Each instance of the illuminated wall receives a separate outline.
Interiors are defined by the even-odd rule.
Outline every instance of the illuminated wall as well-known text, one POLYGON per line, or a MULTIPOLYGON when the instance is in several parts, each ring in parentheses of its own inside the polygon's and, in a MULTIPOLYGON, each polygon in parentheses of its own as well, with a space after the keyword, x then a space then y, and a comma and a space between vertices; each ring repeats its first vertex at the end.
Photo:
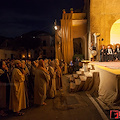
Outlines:
MULTIPOLYGON (((86 13, 63 13, 61 21, 61 26, 62 42, 62 50, 63 60, 64 58, 65 62, 70 63, 70 62, 73 58, 74 54, 74 50, 73 39, 76 38, 82 38, 82 39, 84 42, 85 43, 81 45, 84 45, 82 46, 84 50, 82 51, 84 51, 83 54, 85 57, 86 59, 87 57, 87 26, 86 13)), ((57 53, 59 52, 57 52, 56 56, 60 56, 61 55, 57 53)))
POLYGON ((110 43, 113 44, 120 43, 120 19, 116 21, 111 28, 110 39, 110 43))
MULTIPOLYGON (((106 45, 110 43, 110 36, 111 28, 114 22, 118 20, 119 18, 120 20, 120 0, 90 0, 90 29, 91 35, 94 33, 98 33, 102 34, 100 36, 100 41, 101 39, 103 38, 104 40, 103 43, 104 41, 103 45, 104 43, 106 45)), ((101 40, 100 43, 101 46, 102 42, 101 40)))

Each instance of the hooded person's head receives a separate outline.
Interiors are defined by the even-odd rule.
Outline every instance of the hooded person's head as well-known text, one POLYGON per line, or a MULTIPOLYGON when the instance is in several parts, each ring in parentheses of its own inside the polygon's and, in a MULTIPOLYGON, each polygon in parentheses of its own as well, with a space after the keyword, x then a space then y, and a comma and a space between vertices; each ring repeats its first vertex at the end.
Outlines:
POLYGON ((51 59, 48 60, 48 65, 50 65, 51 59))
POLYGON ((15 60, 14 63, 15 67, 19 68, 20 66, 21 68, 21 61, 19 60, 15 60))
POLYGON ((22 69, 23 68, 25 68, 26 64, 25 65, 25 60, 21 60, 22 69))
POLYGON ((48 66, 48 59, 45 59, 44 62, 46 69, 48 66))
POLYGON ((0 69, 5 69, 6 65, 7 64, 3 61, 0 61, 0 69))
POLYGON ((51 67, 55 68, 55 64, 54 61, 51 61, 50 64, 51 67))
POLYGON ((59 67, 59 60, 57 59, 55 59, 55 65, 58 65, 59 67))
POLYGON ((44 62, 41 58, 41 60, 39 60, 38 65, 38 67, 42 67, 45 68, 44 62))

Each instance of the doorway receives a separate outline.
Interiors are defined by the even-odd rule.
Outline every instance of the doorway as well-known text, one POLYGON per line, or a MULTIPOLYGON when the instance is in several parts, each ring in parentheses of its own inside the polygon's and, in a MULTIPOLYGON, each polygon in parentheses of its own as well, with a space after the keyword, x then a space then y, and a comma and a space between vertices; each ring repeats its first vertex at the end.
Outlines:
POLYGON ((74 54, 84 54, 84 48, 85 50, 84 46, 84 42, 82 38, 74 38, 73 40, 74 54))

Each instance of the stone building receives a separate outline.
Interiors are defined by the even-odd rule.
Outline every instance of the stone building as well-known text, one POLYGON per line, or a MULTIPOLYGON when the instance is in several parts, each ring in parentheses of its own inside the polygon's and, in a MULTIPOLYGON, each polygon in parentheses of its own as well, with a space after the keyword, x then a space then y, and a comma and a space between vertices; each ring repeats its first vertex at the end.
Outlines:
POLYGON ((40 38, 41 42, 41 47, 42 45, 41 50, 42 48, 42 54, 43 58, 52 58, 53 59, 55 55, 53 54, 55 54, 54 41, 54 37, 49 34, 41 34, 37 37, 40 38))
POLYGON ((20 43, 20 47, 24 47, 25 50, 23 54, 25 57, 29 55, 30 56, 34 59, 43 58, 43 59, 46 58, 54 58, 55 54, 54 56, 55 52, 53 51, 55 51, 54 42, 54 37, 48 33, 43 31, 32 31, 28 33, 26 33, 22 35, 17 38, 16 38, 19 43, 20 43))
POLYGON ((59 29, 59 30, 56 31, 56 41, 55 46, 56 54, 56 58, 61 59, 61 58, 65 60, 68 64, 72 58, 73 56, 77 51, 79 54, 83 54, 85 57, 85 59, 90 59, 91 50, 88 48, 91 48, 91 42, 96 47, 96 51, 98 52, 96 59, 97 60, 99 60, 99 51, 101 47, 101 45, 105 45, 112 44, 120 43, 120 9, 119 4, 120 6, 120 0, 84 0, 84 9, 82 13, 74 13, 74 11, 70 12, 72 13, 65 13, 67 12, 63 11, 61 22, 61 25, 59 29))
POLYGON ((18 51, 17 51, 13 49, 13 44, 12 46, 13 42, 13 39, 12 38, 8 38, 1 36, 0 37, 0 59, 9 59, 7 58, 11 59, 18 58, 19 54, 18 56, 18 51))

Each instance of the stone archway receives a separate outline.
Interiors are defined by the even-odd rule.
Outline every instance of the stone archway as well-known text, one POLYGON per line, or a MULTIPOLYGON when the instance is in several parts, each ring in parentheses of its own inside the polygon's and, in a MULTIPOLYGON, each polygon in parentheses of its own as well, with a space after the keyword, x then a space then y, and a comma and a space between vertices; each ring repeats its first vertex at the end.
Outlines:
POLYGON ((119 19, 115 22, 114 22, 111 28, 110 35, 110 44, 115 44, 120 43, 120 19, 119 19))

